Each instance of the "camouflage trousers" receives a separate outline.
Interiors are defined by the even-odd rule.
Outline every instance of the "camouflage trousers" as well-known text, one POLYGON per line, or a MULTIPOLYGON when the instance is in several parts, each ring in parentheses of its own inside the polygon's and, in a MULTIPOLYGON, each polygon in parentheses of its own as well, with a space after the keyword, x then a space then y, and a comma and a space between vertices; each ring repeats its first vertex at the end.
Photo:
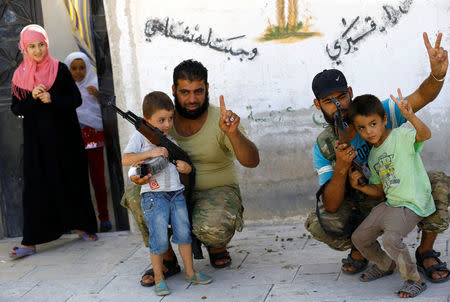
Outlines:
MULTIPOLYGON (((243 209, 239 186, 223 186, 201 191, 194 191, 193 197, 194 207, 192 215, 192 226, 193 232, 197 238, 207 246, 217 248, 225 247, 234 235, 235 230, 242 231, 243 225, 243 209)), ((127 187, 121 201, 121 205, 130 210, 142 235, 144 243, 148 247, 149 234, 147 226, 142 213, 141 205, 140 186, 134 185, 127 187)))
POLYGON ((193 198, 194 206, 192 214, 192 231, 196 237, 208 247, 221 248, 226 246, 233 236, 236 230, 240 232, 243 228, 243 209, 239 186, 235 185, 222 186, 206 190, 194 191, 193 198))
MULTIPOLYGON (((435 202, 436 210, 433 214, 420 221, 417 227, 422 231, 437 233, 442 233, 448 228, 450 220, 448 209, 450 205, 450 177, 442 172, 430 171, 428 174, 430 180, 433 198, 435 202)), ((310 232, 315 239, 324 243, 333 249, 337 250, 344 251, 352 247, 351 234, 340 237, 332 237, 325 233, 319 222, 315 210, 309 214, 305 224, 306 229, 310 232)), ((344 224, 348 220, 349 210, 352 208, 353 202, 346 199, 336 213, 331 213, 321 216, 321 221, 328 220, 344 224)), ((382 201, 368 198, 359 203, 361 211, 361 218, 357 225, 369 214, 372 208, 382 201)))

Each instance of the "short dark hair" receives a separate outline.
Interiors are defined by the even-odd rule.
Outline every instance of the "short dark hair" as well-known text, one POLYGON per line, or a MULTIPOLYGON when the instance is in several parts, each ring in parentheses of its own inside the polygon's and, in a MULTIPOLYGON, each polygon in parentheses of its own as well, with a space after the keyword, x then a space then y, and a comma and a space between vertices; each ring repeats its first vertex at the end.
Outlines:
POLYGON ((386 113, 382 104, 380 100, 375 96, 370 94, 366 94, 357 97, 352 100, 348 108, 348 119, 352 122, 357 115, 368 116, 372 114, 377 114, 383 119, 386 113))
POLYGON ((151 117, 156 111, 161 110, 174 111, 174 105, 172 101, 168 95, 163 92, 159 91, 155 91, 150 93, 145 96, 143 101, 142 108, 143 114, 145 118, 150 119, 151 117))
POLYGON ((207 75, 208 71, 200 62, 190 59, 182 62, 175 67, 173 74, 173 83, 176 88, 177 84, 177 81, 180 79, 192 81, 198 80, 199 81, 203 80, 206 85, 208 83, 207 79, 207 75))

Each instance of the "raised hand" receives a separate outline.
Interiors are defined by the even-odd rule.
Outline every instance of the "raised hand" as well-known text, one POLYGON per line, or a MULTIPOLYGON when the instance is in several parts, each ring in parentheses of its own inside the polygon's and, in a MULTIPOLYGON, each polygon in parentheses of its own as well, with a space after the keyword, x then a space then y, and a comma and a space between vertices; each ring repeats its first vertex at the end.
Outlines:
POLYGON ((436 39, 434 47, 430 44, 427 33, 424 32, 423 35, 424 43, 427 50, 430 62, 431 72, 434 77, 439 80, 444 78, 446 74, 448 67, 448 53, 445 49, 440 46, 442 37, 442 33, 439 33, 436 39))
POLYGON ((397 105, 398 106, 401 113, 408 121, 415 115, 411 105, 408 101, 407 99, 403 99, 400 88, 397 89, 398 95, 398 100, 391 94, 390 96, 391 98, 397 105))
POLYGON ((222 131, 226 134, 231 134, 236 132, 238 126, 241 118, 230 110, 227 110, 224 102, 224 98, 221 94, 219 101, 220 101, 220 115, 219 126, 222 131))

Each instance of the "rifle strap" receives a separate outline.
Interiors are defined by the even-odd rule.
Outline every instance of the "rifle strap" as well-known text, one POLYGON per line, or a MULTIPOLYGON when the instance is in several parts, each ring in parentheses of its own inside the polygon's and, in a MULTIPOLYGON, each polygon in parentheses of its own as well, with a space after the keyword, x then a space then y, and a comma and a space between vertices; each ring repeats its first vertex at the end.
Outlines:
POLYGON ((389 99, 389 107, 391 123, 391 128, 393 129, 398 127, 398 125, 395 113, 395 104, 392 99, 389 99))

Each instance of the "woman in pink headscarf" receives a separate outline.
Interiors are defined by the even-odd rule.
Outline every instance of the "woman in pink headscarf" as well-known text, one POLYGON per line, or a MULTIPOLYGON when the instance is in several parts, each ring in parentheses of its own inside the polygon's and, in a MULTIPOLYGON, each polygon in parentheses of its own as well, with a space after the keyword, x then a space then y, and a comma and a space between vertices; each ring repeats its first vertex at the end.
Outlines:
POLYGON ((87 161, 76 112, 76 108, 82 103, 80 93, 66 65, 52 58, 49 53, 49 44, 47 34, 43 28, 33 24, 24 28, 20 35, 19 47, 23 54, 23 61, 14 73, 12 81, 12 102, 11 109, 14 114, 23 118, 24 148, 24 181, 23 202, 24 224, 22 245, 14 248, 10 253, 10 257, 17 258, 36 253, 36 245, 54 240, 70 230, 76 230, 79 236, 88 241, 96 240, 96 221, 90 195, 87 161))

